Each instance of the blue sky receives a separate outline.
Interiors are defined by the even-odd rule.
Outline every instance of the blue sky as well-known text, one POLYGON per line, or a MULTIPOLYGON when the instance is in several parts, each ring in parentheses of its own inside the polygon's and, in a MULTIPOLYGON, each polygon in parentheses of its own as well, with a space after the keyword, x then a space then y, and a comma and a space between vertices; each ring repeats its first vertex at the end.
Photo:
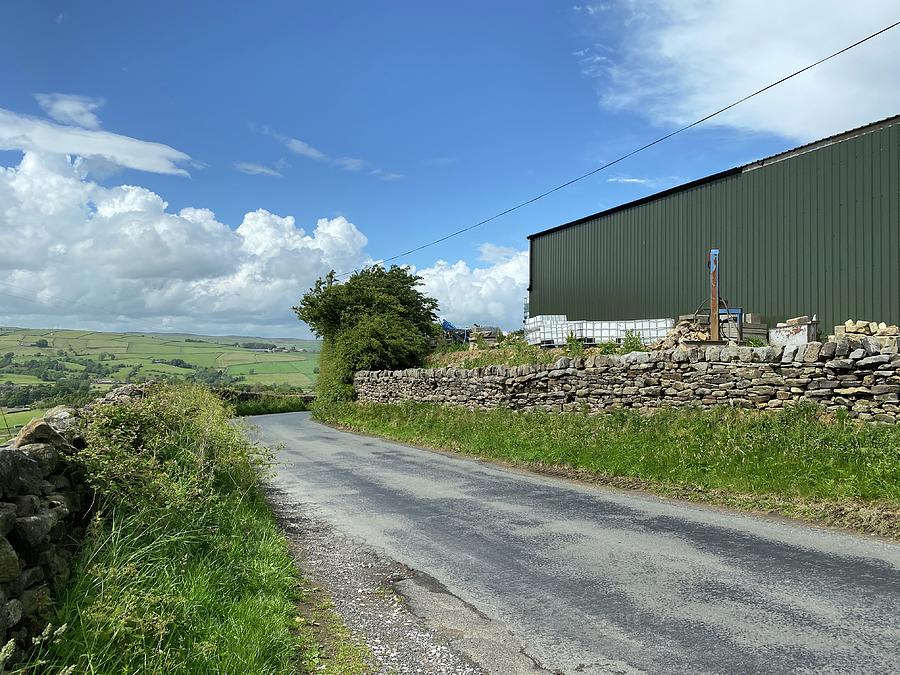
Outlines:
MULTIPOLYGON (((323 269, 380 259, 467 225, 587 170, 895 20, 890 2, 857 3, 853 12, 838 3, 724 3, 710 10, 701 2, 606 3, 499 2, 413 3, 13 2, 0 8, 0 56, 7 65, 0 97, 0 165, 34 180, 30 192, 0 190, 0 225, 23 240, 29 264, 5 263, 20 299, 0 307, 0 321, 210 331, 297 332, 289 306, 323 269), (41 184, 64 202, 52 218, 25 201, 41 184), (77 251, 93 251, 92 274, 52 271, 77 251), (76 165, 71 135, 91 143, 86 163, 70 170, 51 159, 55 153, 76 165), (132 275, 112 255, 134 256, 136 250, 159 260, 132 275), (141 187, 138 206, 121 207, 122 185, 141 187), (192 216, 173 222, 183 208, 212 210, 214 218, 192 216), (121 135, 144 145, 110 151, 121 135), (170 241, 182 239, 191 255, 180 258, 170 241), (97 254, 104 231, 117 249, 97 254), (273 217, 257 219, 237 229, 258 208, 273 217), (24 171, 23 151, 42 157, 24 171), (314 238, 300 243, 291 227, 314 238), (232 242, 217 226, 240 233, 232 242), (314 236, 319 218, 331 223, 314 236), (340 239, 340 256, 327 248, 340 239), (61 316, 62 299, 73 300, 61 316)), ((421 270, 451 320, 510 323, 521 313, 523 255, 526 234, 899 111, 892 63, 897 64, 899 34, 889 34, 711 125, 690 132, 512 215, 401 261, 421 270)))

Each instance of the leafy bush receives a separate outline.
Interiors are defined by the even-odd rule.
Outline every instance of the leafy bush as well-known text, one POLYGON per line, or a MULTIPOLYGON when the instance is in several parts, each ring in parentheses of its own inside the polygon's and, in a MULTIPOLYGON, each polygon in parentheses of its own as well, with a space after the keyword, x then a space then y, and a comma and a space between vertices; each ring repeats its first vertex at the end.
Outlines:
POLYGON ((620 345, 615 342, 603 342, 605 343, 600 343, 593 348, 601 355, 615 355, 620 353, 620 345))
POLYGON ((61 637, 41 647, 23 672, 130 673, 291 673, 295 671, 296 641, 291 631, 296 573, 284 541, 258 488, 258 475, 270 462, 270 453, 249 444, 241 430, 228 422, 233 412, 212 393, 198 386, 182 385, 151 388, 144 399, 129 405, 96 406, 85 422, 86 447, 73 455, 98 497, 97 508, 71 582, 58 599, 53 625, 68 625, 61 637))
POLYGON ((625 337, 624 337, 620 347, 619 354, 625 354, 640 351, 645 351, 647 350, 641 339, 640 333, 633 331, 626 331, 625 337))
POLYGON ((585 352, 584 342, 580 339, 576 338, 574 334, 570 333, 567 337, 566 343, 564 350, 566 356, 572 357, 583 356, 585 352))
POLYGON ((345 282, 339 284, 333 271, 316 282, 294 309, 299 319, 306 322, 316 334, 324 339, 317 383, 317 397, 323 401, 351 399, 353 394, 352 377, 354 372, 365 369, 400 369, 421 365, 428 351, 428 338, 435 334, 437 301, 418 291, 421 278, 398 266, 386 269, 375 264, 354 274, 345 282))

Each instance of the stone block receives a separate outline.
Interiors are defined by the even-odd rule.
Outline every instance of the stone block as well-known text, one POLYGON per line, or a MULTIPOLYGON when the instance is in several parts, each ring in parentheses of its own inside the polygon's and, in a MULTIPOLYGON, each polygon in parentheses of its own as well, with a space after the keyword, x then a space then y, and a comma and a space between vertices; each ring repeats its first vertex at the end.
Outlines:
POLYGON ((40 499, 35 495, 23 495, 15 499, 16 509, 16 515, 19 517, 32 515, 36 514, 40 505, 40 499))
POLYGON ((677 349, 672 352, 671 360, 675 363, 686 363, 690 361, 689 350, 681 349, 677 349))
POLYGON ((44 580, 44 570, 40 567, 30 567, 21 572, 23 586, 26 588, 33 586, 44 580))
POLYGON ((868 355, 880 354, 881 348, 881 343, 877 339, 867 336, 862 338, 860 344, 862 349, 864 349, 868 355))
POLYGON ((839 336, 835 341, 835 349, 834 356, 838 358, 844 357, 849 354, 850 350, 850 342, 848 338, 844 336, 839 336))
POLYGON ((859 359, 856 365, 859 367, 867 368, 889 363, 890 361, 890 356, 883 354, 877 354, 869 356, 859 359))
POLYGON ((0 492, 6 497, 13 497, 23 493, 38 493, 43 477, 39 464, 34 460, 28 457, 19 450, 11 447, 2 447, 0 451, 0 492))
POLYGON ((847 387, 843 388, 839 388, 835 389, 835 393, 844 396, 849 396, 866 395, 871 394, 870 390, 864 387, 847 387))
POLYGON ((731 362, 737 360, 738 356, 738 347, 734 346, 726 346, 721 349, 720 358, 721 362, 731 362))
POLYGON ((784 347, 784 349, 781 358, 781 363, 788 363, 792 362, 796 353, 797 349, 797 345, 788 345, 784 347))
MULTIPOLYGON (((63 464, 63 460, 59 450, 59 446, 48 443, 31 443, 33 444, 20 445, 18 449, 30 458, 36 461, 40 467, 43 475, 47 476, 60 470, 63 464)), ((69 447, 65 445, 63 447, 69 447)))
POLYGON ((21 602, 18 598, 14 598, 8 601, 7 601, 3 608, 3 612, 5 615, 7 625, 11 627, 19 623, 23 617, 23 607, 21 602))
POLYGON ((69 445, 67 440, 47 422, 42 418, 38 418, 33 420, 23 427, 17 435, 13 443, 13 447, 19 448, 20 446, 38 443, 43 444, 50 444, 61 447, 69 445))
POLYGON ((804 362, 809 363, 813 363, 817 361, 821 352, 822 344, 823 343, 814 341, 807 344, 803 359, 804 362))
POLYGON ((18 555, 13 547, 6 538, 0 538, 0 583, 5 583, 14 580, 19 576, 21 567, 18 555))
POLYGON ((48 585, 42 585, 37 587, 25 590, 20 597, 22 607, 23 615, 29 617, 33 616, 50 604, 50 595, 48 585))
POLYGON ((14 526, 17 515, 17 508, 16 504, 3 502, 4 503, 0 503, 0 536, 5 536, 12 528, 14 526))
POLYGON ((44 510, 35 515, 17 518, 12 533, 18 541, 22 542, 32 549, 37 549, 48 542, 50 531, 58 524, 59 516, 55 511, 44 510))

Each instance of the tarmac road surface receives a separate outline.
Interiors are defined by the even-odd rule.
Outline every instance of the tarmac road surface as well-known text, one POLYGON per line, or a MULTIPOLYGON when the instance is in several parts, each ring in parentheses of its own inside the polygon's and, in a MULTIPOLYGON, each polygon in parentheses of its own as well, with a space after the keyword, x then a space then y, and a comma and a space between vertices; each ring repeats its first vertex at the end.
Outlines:
MULTIPOLYGON (((801 672, 900 673, 900 544, 782 520, 767 519, 525 473, 478 461, 335 430, 314 422, 306 412, 253 417, 260 441, 281 446, 276 486, 335 529, 432 578, 434 587, 457 598, 479 618, 451 628, 464 638, 467 624, 476 643, 486 620, 509 631, 531 661, 547 671, 571 673, 796 673, 801 672)), ((440 626, 442 604, 412 597, 416 611, 440 626)), ((488 671, 503 672, 505 666, 479 661, 488 671)))

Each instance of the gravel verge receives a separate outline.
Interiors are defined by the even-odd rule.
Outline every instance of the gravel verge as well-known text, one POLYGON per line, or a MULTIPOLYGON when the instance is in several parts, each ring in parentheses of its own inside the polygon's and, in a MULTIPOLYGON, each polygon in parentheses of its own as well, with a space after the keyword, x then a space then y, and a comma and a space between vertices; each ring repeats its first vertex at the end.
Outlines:
POLYGON ((373 671, 380 674, 479 675, 488 673, 451 644, 453 636, 446 635, 411 612, 405 598, 394 589, 396 584, 418 579, 418 573, 341 534, 328 524, 311 517, 307 508, 274 486, 267 486, 267 495, 273 510, 287 537, 291 551, 306 578, 326 590, 334 603, 334 609, 354 636, 367 645, 374 657, 373 671))

